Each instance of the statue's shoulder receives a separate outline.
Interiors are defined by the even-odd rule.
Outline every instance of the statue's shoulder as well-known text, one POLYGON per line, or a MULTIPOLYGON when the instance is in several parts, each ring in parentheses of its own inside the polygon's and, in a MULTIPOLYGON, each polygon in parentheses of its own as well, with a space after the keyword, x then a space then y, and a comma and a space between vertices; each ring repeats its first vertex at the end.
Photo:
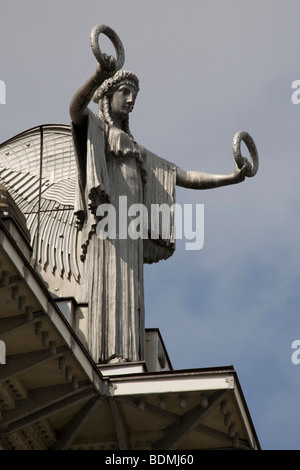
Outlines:
POLYGON ((170 169, 176 170, 176 165, 173 163, 161 157, 148 149, 137 142, 137 146, 138 146, 141 153, 143 159, 147 165, 148 165, 153 168, 156 167, 167 167, 170 169))
POLYGON ((103 122, 99 115, 94 112, 94 111, 89 108, 88 109, 88 124, 91 125, 93 124, 98 126, 100 129, 104 130, 104 127, 103 122))

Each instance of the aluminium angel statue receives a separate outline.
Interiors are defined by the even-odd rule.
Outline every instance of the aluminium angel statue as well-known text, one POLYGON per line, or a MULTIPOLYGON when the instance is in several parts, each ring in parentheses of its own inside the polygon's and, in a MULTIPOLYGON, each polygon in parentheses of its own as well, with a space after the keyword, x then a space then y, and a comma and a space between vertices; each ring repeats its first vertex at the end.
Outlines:
MULTIPOLYGON (((157 156, 137 142, 130 131, 129 118, 139 91, 139 81, 135 74, 122 69, 124 62, 124 50, 118 35, 107 26, 101 25, 94 28, 91 35, 91 46, 98 63, 96 70, 76 92, 71 100, 70 109, 72 135, 66 130, 50 129, 50 139, 57 140, 58 132, 68 150, 55 151, 53 159, 48 143, 48 152, 38 151, 34 161, 36 170, 28 169, 28 175, 33 175, 38 180, 38 162, 45 160, 39 192, 30 202, 6 179, 12 180, 6 173, 25 171, 19 165, 16 150, 10 162, 6 153, 13 150, 13 142, 0 147, 0 163, 2 158, 4 171, 0 172, 0 182, 7 186, 22 209, 27 211, 32 240, 37 244, 37 257, 44 266, 74 276, 83 289, 88 305, 88 346, 92 356, 97 363, 145 360, 145 322, 143 264, 157 262, 171 256, 175 248, 174 224, 172 220, 169 238, 164 237, 161 226, 151 226, 152 220, 148 221, 148 237, 138 237, 122 236, 118 226, 116 236, 98 236, 97 227, 103 216, 98 209, 104 204, 111 204, 116 210, 116 219, 120 220, 124 208, 120 204, 120 197, 126 198, 126 208, 139 203, 150 209, 153 204, 166 204, 170 207, 175 203, 175 185, 195 189, 208 189, 238 183, 256 174, 258 167, 258 157, 254 142, 247 132, 239 132, 234 136, 233 147, 236 164, 233 172, 227 175, 218 175, 195 171, 187 171, 164 159, 157 156), (117 53, 117 59, 102 53, 97 40, 100 33, 106 34, 112 41, 117 53), (240 154, 241 139, 245 142, 250 152, 251 163, 240 154), (92 99, 98 103, 99 114, 95 114, 88 106, 92 99), (57 213, 46 211, 52 203, 57 205, 57 213), (72 252, 80 247, 80 261, 72 252), (50 232, 46 229, 49 218, 53 221, 50 232)), ((36 137, 41 136, 40 129, 35 129, 36 137)))

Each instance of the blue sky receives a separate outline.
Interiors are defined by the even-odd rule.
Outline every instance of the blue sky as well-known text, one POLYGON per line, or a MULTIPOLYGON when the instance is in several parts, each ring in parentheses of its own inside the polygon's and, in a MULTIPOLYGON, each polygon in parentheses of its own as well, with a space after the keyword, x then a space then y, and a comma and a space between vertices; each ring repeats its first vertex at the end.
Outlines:
POLYGON ((300 79, 300 5, 298 0, 226 0, 189 0, 185 2, 170 0, 53 1, 49 2, 3 0, 1 4, 0 33, 0 79, 6 83, 6 105, 0 105, 0 141, 4 141, 33 126, 49 123, 69 124, 69 102, 75 90, 93 71, 96 65, 89 43, 90 31, 95 24, 103 23, 112 27, 122 39, 126 55, 124 67, 139 75, 141 89, 131 119, 131 130, 137 140, 152 151, 186 169, 230 174, 234 166, 231 144, 234 134, 241 129, 250 133, 256 142, 260 158, 260 167, 257 175, 241 184, 207 191, 195 191, 178 188, 177 203, 205 204, 205 242, 200 251, 186 251, 183 239, 178 241, 176 251, 171 259, 145 268, 146 326, 160 329, 174 368, 183 369, 234 365, 263 449, 300 449, 300 366, 292 363, 292 342, 300 338, 300 233, 299 136, 300 106, 292 103, 292 81, 300 79))

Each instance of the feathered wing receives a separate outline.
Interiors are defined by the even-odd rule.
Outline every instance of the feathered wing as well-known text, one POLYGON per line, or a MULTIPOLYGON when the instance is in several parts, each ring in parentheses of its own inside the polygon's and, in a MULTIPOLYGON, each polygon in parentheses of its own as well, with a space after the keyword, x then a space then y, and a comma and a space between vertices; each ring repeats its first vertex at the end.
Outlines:
POLYGON ((14 137, 0 145, 0 183, 4 185, 26 218, 31 237, 31 242, 35 259, 44 269, 51 269, 53 273, 69 278, 73 276, 78 282, 80 274, 77 261, 77 243, 78 231, 74 214, 75 189, 77 178, 77 171, 72 138, 71 127, 64 125, 43 125, 28 130, 14 137))

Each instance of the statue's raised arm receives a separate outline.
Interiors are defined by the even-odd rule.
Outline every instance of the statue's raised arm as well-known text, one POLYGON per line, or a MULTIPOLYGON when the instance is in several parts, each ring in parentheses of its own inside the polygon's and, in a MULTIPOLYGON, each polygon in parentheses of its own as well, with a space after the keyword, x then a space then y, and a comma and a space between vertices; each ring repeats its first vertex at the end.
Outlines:
POLYGON ((105 77, 106 75, 102 68, 100 64, 98 64, 96 70, 82 85, 74 94, 70 103, 70 115, 72 123, 79 125, 83 124, 87 118, 88 110, 87 108, 93 96, 95 91, 101 84, 106 78, 105 77))

